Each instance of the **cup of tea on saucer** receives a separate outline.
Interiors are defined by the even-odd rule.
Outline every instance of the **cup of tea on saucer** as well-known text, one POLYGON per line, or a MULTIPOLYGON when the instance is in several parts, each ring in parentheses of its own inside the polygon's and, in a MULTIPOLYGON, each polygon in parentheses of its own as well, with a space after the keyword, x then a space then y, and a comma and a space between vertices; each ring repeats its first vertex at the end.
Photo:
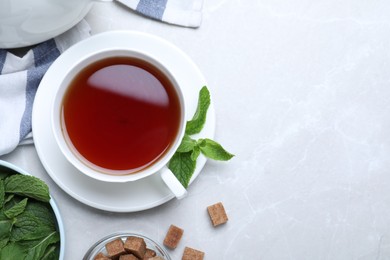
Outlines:
POLYGON ((178 199, 183 198, 187 192, 167 166, 169 161, 179 146, 184 135, 185 127, 185 102, 181 88, 174 76, 164 65, 147 53, 137 50, 126 50, 112 48, 94 52, 83 57, 66 72, 63 80, 56 93, 52 108, 51 117, 52 126, 56 142, 66 159, 83 174, 95 179, 105 182, 125 182, 136 181, 154 174, 160 174, 163 180, 178 199))

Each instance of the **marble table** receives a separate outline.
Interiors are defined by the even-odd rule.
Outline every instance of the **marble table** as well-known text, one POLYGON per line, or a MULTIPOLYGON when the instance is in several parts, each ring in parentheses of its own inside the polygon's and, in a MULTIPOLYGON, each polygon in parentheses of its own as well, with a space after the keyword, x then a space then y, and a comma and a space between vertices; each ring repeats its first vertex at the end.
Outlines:
POLYGON ((72 198, 54 183, 44 169, 33 145, 22 146, 0 159, 11 162, 46 181, 62 212, 66 233, 66 246, 65 259, 81 259, 88 248, 97 240, 114 231, 129 230, 150 236, 161 243, 170 224, 184 228, 184 236, 177 249, 170 251, 173 259, 180 259, 186 245, 204 251, 209 259, 390 259, 390 32, 390 3, 383 1, 343 1, 327 0, 275 1, 205 0, 203 22, 199 29, 190 29, 160 23, 138 15, 117 3, 96 3, 86 18, 94 34, 119 29, 143 31, 167 39, 186 52, 200 68, 207 80, 212 94, 217 118, 215 139, 237 156, 228 163, 208 161, 202 172, 189 188, 189 196, 182 200, 172 200, 158 207, 135 213, 112 213, 89 207, 72 198), (211 224, 206 211, 206 206, 222 201, 230 219, 226 224, 215 228, 211 224))

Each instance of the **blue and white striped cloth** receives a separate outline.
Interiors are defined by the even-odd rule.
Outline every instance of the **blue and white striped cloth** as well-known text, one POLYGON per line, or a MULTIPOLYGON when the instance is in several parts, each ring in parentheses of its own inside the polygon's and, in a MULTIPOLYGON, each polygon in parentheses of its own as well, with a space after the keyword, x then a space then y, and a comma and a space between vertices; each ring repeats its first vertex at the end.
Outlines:
POLYGON ((39 84, 44 74, 55 59, 65 50, 76 42, 88 37, 90 34, 90 26, 84 21, 82 21, 70 30, 59 36, 53 39, 40 44, 30 50, 23 56, 19 57, 3 49, 0 49, 0 155, 8 153, 15 149, 18 144, 31 142, 31 134, 32 126, 31 117, 34 98, 39 84))
POLYGON ((162 21, 168 23, 179 25, 187 27, 193 27, 195 28, 201 26, 202 16, 202 10, 203 0, 116 0, 119 2, 129 7, 137 12, 154 19, 162 21))

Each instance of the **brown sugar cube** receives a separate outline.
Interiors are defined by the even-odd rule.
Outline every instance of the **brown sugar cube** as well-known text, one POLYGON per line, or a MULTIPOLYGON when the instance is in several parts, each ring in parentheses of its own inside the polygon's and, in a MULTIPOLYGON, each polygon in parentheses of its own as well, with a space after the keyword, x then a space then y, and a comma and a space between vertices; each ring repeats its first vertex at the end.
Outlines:
POLYGON ((156 257, 148 258, 148 260, 165 260, 163 258, 159 256, 154 256, 156 257))
POLYGON ((223 205, 221 202, 220 202, 213 205, 207 207, 207 210, 213 225, 214 226, 218 226, 218 225, 226 223, 228 220, 228 218, 223 205))
POLYGON ((143 259, 145 260, 148 259, 152 258, 156 256, 156 252, 155 251, 148 248, 146 248, 146 251, 143 259))
POLYGON ((126 252, 130 253, 141 259, 144 257, 146 250, 146 244, 143 238, 131 236, 127 238, 125 243, 124 246, 126 252))
POLYGON ((120 238, 117 239, 112 241, 106 244, 106 248, 108 257, 114 259, 118 258, 121 255, 126 253, 123 242, 120 238))
POLYGON ((100 252, 100 253, 97 254, 94 258, 94 260, 109 260, 111 259, 107 257, 107 256, 100 252))
POLYGON ((131 254, 127 254, 125 255, 121 255, 119 259, 120 260, 137 260, 139 259, 135 256, 131 254))
POLYGON ((180 241, 182 237, 184 230, 176 226, 172 225, 169 228, 167 233, 163 242, 164 245, 172 249, 175 249, 180 241))
POLYGON ((205 253, 201 251, 188 247, 185 247, 184 252, 182 258, 182 260, 203 260, 205 253))

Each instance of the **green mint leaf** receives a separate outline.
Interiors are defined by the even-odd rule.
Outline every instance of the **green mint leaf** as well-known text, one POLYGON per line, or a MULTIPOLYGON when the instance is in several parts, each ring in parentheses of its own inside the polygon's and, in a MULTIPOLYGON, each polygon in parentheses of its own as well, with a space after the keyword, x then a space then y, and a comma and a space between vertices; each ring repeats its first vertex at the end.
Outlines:
POLYGON ((191 152, 188 152, 184 153, 175 153, 173 157, 171 159, 168 165, 168 167, 174 174, 184 187, 187 188, 189 184, 189 182, 195 170, 196 166, 196 162, 191 159, 191 152))
POLYGON ((11 209, 13 207, 23 200, 23 198, 19 196, 12 194, 14 196, 8 196, 6 199, 6 203, 4 205, 4 211, 11 209))
POLYGON ((227 161, 231 159, 234 155, 228 152, 218 143, 210 139, 205 138, 207 139, 199 139, 198 142, 201 152, 207 157, 211 159, 223 161, 227 161))
POLYGON ((29 211, 25 211, 25 212, 18 216, 15 223, 11 233, 11 241, 29 240, 40 239, 50 234, 54 231, 57 231, 51 225, 47 225, 47 223, 41 223, 43 222, 29 211))
POLYGON ((27 204, 28 198, 26 198, 24 199, 9 209, 4 212, 5 215, 10 219, 15 217, 21 214, 25 209, 27 204))
POLYGON ((0 220, 0 239, 8 239, 10 235, 11 231, 13 225, 12 220, 8 219, 2 219, 4 220, 0 220))
POLYGON ((13 225, 13 220, 6 217, 4 213, 4 209, 0 210, 0 240, 4 248, 5 245, 3 245, 5 239, 6 240, 8 241, 13 225))
POLYGON ((7 237, 8 238, 0 239, 0 252, 1 250, 1 249, 5 247, 9 241, 9 238, 7 237))
POLYGON ((18 174, 16 175, 12 175, 5 179, 5 192, 10 193, 17 194, 23 196, 25 196, 45 202, 49 202, 50 198, 48 186, 41 180, 33 176, 23 175, 18 174))
POLYGON ((195 146, 191 154, 191 160, 192 160, 196 162, 197 159, 201 152, 199 146, 195 146))
POLYGON ((26 255, 24 248, 16 243, 12 242, 10 243, 9 243, 1 250, 0 251, 0 259, 3 260, 7 260, 24 259, 26 255))
MULTIPOLYGON (((1 209, 0 212, 0 221, 5 220, 9 220, 9 218, 5 216, 4 211, 4 209, 1 209)), ((1 234, 0 232, 0 236, 1 238, 1 234)))
POLYGON ((48 246, 59 241, 60 239, 58 232, 52 232, 42 239, 34 246, 28 249, 27 254, 27 256, 23 259, 25 260, 29 260, 42 259, 42 258, 45 254, 46 250, 48 246))
POLYGON ((0 179, 0 209, 2 209, 5 203, 5 194, 4 181, 0 179))
POLYGON ((207 112, 210 105, 210 94, 206 86, 205 86, 200 90, 197 108, 193 118, 189 121, 187 121, 185 134, 179 147, 174 155, 169 162, 168 167, 185 188, 187 188, 190 180, 195 170, 197 158, 199 157, 200 153, 204 154, 207 158, 223 161, 230 160, 234 155, 228 152, 218 143, 210 139, 200 139, 197 141, 193 140, 190 136, 191 135, 200 133, 203 128, 206 121, 207 112))
POLYGON ((182 140, 180 145, 176 151, 177 152, 188 152, 193 150, 196 145, 197 144, 195 140, 192 139, 189 135, 185 134, 182 140))
POLYGON ((197 134, 198 133, 202 130, 206 120, 207 111, 209 107, 211 101, 210 100, 210 95, 209 91, 205 85, 199 92, 199 96, 197 108, 192 120, 188 121, 187 121, 185 133, 189 135, 197 134))
POLYGON ((28 212, 36 218, 42 223, 43 223, 49 227, 54 230, 56 225, 55 218, 55 216, 53 212, 49 206, 51 204, 44 203, 37 201, 31 201, 27 204, 26 209, 27 213, 28 212))
POLYGON ((43 234, 36 235, 36 230, 40 229, 39 228, 39 222, 34 218, 29 219, 25 217, 25 214, 24 217, 18 217, 17 221, 11 232, 10 239, 12 241, 31 240, 38 239, 44 236, 43 234))

